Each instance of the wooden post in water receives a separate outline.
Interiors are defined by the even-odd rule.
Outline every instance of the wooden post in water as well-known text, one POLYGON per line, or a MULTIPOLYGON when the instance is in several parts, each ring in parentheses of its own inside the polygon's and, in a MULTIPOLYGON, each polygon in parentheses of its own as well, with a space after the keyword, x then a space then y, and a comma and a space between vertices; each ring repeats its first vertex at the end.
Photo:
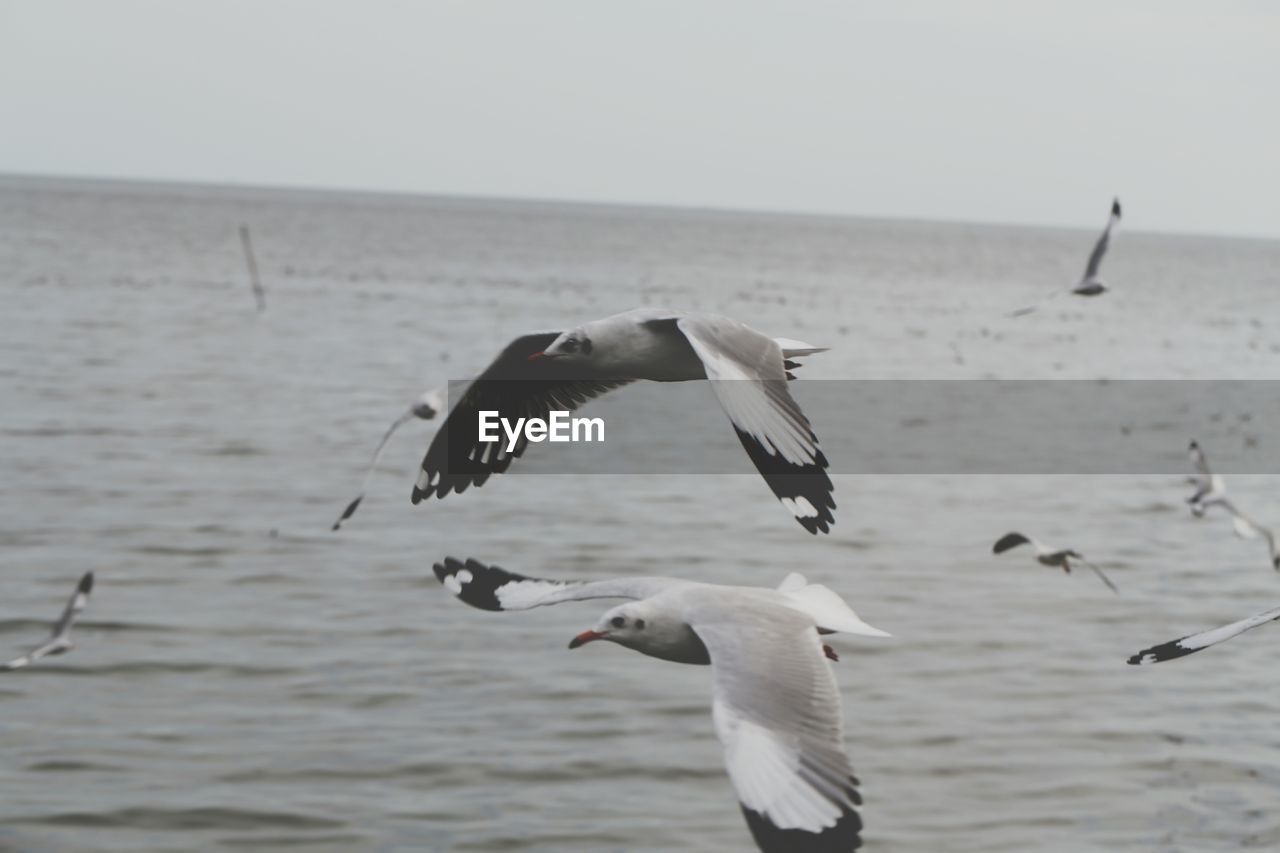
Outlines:
POLYGON ((264 311, 266 307, 265 292, 261 284, 248 226, 240 223, 239 230, 240 238, 245 256, 251 283, 259 312, 264 311))

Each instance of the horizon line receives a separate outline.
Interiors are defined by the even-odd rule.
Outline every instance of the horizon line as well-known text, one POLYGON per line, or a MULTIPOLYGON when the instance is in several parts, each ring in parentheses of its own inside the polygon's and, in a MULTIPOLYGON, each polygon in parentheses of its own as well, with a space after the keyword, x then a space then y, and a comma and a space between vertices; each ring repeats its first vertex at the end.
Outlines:
MULTIPOLYGON (((408 200, 441 200, 468 203, 508 203, 570 207, 595 207, 642 211, 749 217, 783 217, 805 219, 880 221, 919 224, 966 225, 1044 230, 1094 231, 1093 227, 1031 222, 1012 222, 988 219, 956 219, 943 217, 913 216, 748 207, 736 208, 689 204, 625 201, 608 201, 592 199, 397 190, 291 184, 216 182, 209 180, 0 171, 0 187, 7 182, 29 182, 131 185, 157 189, 169 187, 229 193, 254 191, 280 194, 361 196, 372 198, 408 200)), ((1125 229, 1134 234, 1271 242, 1280 241, 1280 234, 1234 233, 1185 230, 1141 230, 1125 229)))

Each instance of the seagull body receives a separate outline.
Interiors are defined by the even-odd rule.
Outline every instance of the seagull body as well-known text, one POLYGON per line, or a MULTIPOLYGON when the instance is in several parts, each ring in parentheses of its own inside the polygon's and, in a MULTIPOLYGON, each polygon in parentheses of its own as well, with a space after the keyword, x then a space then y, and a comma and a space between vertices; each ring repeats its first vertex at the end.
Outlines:
POLYGON ((1114 592, 1118 593, 1118 589, 1102 571, 1098 566, 1087 560, 1078 552, 1072 549, 1062 549, 1049 546, 1031 537, 1015 532, 1011 532, 1000 538, 993 546, 993 553, 1000 554, 1020 545, 1029 544, 1034 548, 1036 561, 1042 565, 1063 569, 1064 573, 1071 573, 1074 561, 1091 569, 1114 592))
POLYGON ((725 752, 726 765, 747 822, 759 848, 770 853, 850 851, 860 846, 861 820, 855 807, 862 803, 843 744, 843 723, 839 692, 818 633, 841 632, 880 637, 889 635, 864 623, 834 592, 792 573, 777 590, 723 586, 659 577, 637 577, 586 583, 529 578, 474 561, 449 558, 433 567, 439 580, 467 604, 486 610, 518 610, 575 600, 621 598, 632 600, 608 610, 592 628, 572 638, 570 649, 603 639, 660 659, 687 664, 711 664, 714 686, 712 717, 725 752))
POLYGON ((551 410, 572 410, 607 391, 638 380, 669 382, 708 380, 749 456, 778 499, 810 533, 829 532, 835 506, 825 458, 808 421, 785 387, 798 358, 825 350, 801 342, 770 338, 732 319, 709 314, 681 313, 656 309, 637 309, 582 325, 569 331, 527 334, 510 343, 459 400, 436 435, 424 459, 412 497, 415 504, 432 495, 440 498, 484 483, 491 474, 503 472, 528 446, 523 434, 509 453, 504 443, 479 441, 478 412, 497 411, 500 418, 533 417, 545 419, 551 410))
POLYGON ((409 409, 394 420, 384 434, 376 448, 366 469, 359 494, 348 504, 339 518, 332 526, 332 530, 337 531, 345 521, 354 515, 366 494, 371 476, 384 449, 392 435, 399 427, 413 419, 432 420, 445 406, 445 388, 438 388, 424 393, 411 405, 409 409))
MULTIPOLYGON (((1100 275, 1101 263, 1109 247, 1111 233, 1121 219, 1121 207, 1117 197, 1113 201, 1107 223, 1091 253, 1083 277, 1067 292, 1080 296, 1098 296, 1109 289, 1100 275)), ((1039 303, 1012 312, 1009 316, 1014 317, 1023 316, 1037 310, 1039 303)), ((1056 290, 1042 300, 1047 301, 1064 291, 1056 290)))
POLYGON ((59 618, 53 627, 49 639, 20 657, 12 660, 0 667, 0 672, 23 668, 44 657, 63 654, 74 647, 70 634, 73 623, 86 606, 93 584, 93 574, 90 570, 83 575, 59 618))
POLYGON ((1188 636, 1142 650, 1128 659, 1128 664, 1135 665, 1155 663, 1184 656, 1232 638, 1246 631, 1272 621, 1280 620, 1280 606, 1251 617, 1224 626, 1188 636))

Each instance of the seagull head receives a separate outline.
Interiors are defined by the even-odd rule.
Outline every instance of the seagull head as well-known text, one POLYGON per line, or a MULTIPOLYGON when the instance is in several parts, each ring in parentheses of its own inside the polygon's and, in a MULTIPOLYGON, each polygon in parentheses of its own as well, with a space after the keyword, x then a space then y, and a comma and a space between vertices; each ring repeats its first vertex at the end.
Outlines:
POLYGON ((440 390, 436 389, 423 394, 415 401, 411 409, 412 414, 419 419, 431 420, 443 409, 444 404, 440 390))
POLYGON ((636 601, 613 608, 606 612, 593 628, 576 635, 569 643, 569 648, 574 649, 596 640, 608 640, 624 646, 643 651, 644 647, 650 643, 656 629, 660 633, 660 628, 649 609, 636 601))
POLYGON ((545 359, 555 359, 569 361, 585 361, 592 355, 593 345, 591 339, 582 328, 578 328, 560 334, 545 350, 529 355, 528 360, 533 361, 545 359))

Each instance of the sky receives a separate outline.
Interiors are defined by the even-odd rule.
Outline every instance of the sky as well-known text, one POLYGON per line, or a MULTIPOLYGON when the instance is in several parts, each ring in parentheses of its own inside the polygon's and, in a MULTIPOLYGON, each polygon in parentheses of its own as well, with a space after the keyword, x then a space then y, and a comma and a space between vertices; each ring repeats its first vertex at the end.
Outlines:
POLYGON ((1263 0, 1077 0, 1073 2, 744 0, 422 0, 208 0, 0 0, 0 172, 570 200, 1090 227, 1102 225, 1113 194, 1123 199, 1127 226, 1137 230, 1280 237, 1280 5, 1263 0))

